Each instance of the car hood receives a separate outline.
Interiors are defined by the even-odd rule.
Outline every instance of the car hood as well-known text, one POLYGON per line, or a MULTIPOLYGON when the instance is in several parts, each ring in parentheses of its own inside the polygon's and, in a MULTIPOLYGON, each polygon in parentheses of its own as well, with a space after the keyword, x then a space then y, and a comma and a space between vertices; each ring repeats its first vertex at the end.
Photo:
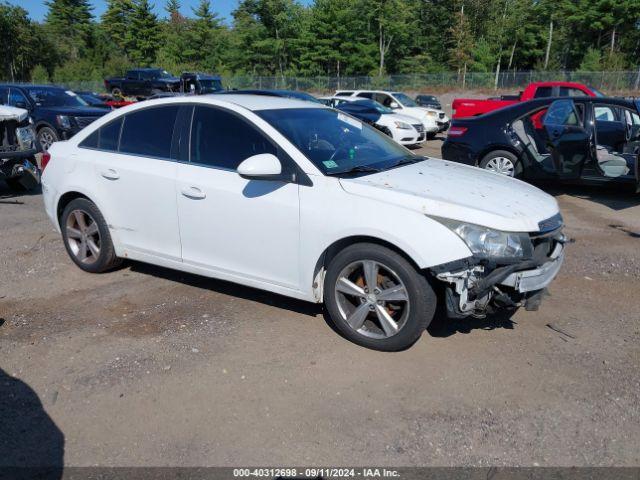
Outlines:
POLYGON ((14 120, 20 122, 24 120, 28 117, 28 111, 25 109, 18 108, 4 105, 0 105, 0 121, 14 120))
POLYGON ((165 83, 179 83, 181 79, 173 77, 171 78, 161 78, 153 80, 156 82, 165 83))
POLYGON ((539 222, 550 218, 558 213, 558 204, 553 197, 524 182, 477 168, 441 160, 429 158, 425 161, 386 171, 356 178, 341 178, 340 182, 344 190, 351 194, 365 197, 417 211, 421 213, 480 225, 504 231, 535 232, 539 231, 539 222))
POLYGON ((38 109, 42 111, 46 111, 58 115, 81 116, 100 116, 104 115, 109 112, 103 108, 92 107, 86 106, 80 106, 76 107, 72 106, 61 106, 57 107, 51 106, 52 107, 39 106, 38 109))
POLYGON ((400 121, 411 124, 415 124, 417 119, 414 117, 407 115, 400 114, 396 113, 392 113, 388 114, 384 114, 383 117, 392 121, 400 121))

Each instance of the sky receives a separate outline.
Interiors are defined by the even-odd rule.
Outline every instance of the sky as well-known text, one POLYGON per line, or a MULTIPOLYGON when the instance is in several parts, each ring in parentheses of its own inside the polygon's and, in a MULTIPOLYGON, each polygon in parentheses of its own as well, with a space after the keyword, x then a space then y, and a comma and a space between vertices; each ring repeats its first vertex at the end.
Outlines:
MULTIPOLYGON (((42 21, 46 15, 47 9, 44 1, 30 0, 9 0, 9 3, 20 6, 27 10, 32 19, 38 21, 42 21)), ((237 6, 239 0, 211 0, 212 8, 222 19, 231 20, 231 13, 237 6)), ((106 0, 88 0, 93 8, 92 12, 94 16, 98 17, 103 13, 106 8, 106 0)), ((192 12, 191 7, 196 7, 200 0, 181 0, 182 7, 181 12, 186 16, 191 16, 192 12)), ((167 0, 150 0, 150 3, 155 5, 154 11, 160 17, 166 17, 166 13, 163 8, 167 0)), ((309 4, 311 0, 304 0, 300 3, 309 4)))

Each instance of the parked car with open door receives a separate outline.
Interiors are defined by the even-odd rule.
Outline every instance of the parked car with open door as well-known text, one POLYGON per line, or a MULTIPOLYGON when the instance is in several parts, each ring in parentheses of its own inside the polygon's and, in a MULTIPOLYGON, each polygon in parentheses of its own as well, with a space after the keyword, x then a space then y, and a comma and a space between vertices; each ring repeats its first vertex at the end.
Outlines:
POLYGON ((617 182, 638 185, 638 156, 640 152, 640 102, 616 98, 593 98, 589 97, 561 98, 555 97, 522 103, 470 119, 454 119, 447 138, 442 147, 442 154, 445 159, 476 166, 498 173, 527 179, 550 178, 573 182, 590 183, 604 183, 617 182))

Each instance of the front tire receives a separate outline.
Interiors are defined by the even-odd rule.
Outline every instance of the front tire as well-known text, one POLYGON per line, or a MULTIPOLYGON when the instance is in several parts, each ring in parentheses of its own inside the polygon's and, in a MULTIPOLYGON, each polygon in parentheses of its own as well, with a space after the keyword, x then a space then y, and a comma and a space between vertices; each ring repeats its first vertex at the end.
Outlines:
POLYGON ((357 344, 372 349, 384 351, 397 351, 407 349, 418 340, 433 318, 436 306, 436 296, 426 277, 401 255, 384 246, 368 243, 350 245, 335 256, 329 264, 325 278, 324 290, 325 306, 335 327, 343 336, 357 344))
POLYGON ((501 150, 496 150, 489 153, 483 157, 479 164, 479 167, 492 172, 502 174, 510 177, 517 178, 521 177, 522 173, 522 165, 518 158, 512 152, 501 150))
POLYGON ((46 126, 39 129, 37 135, 37 139, 43 151, 47 151, 51 146, 55 142, 59 140, 57 132, 51 127, 46 126))
POLYGON ((64 244, 69 255, 76 265, 86 272, 99 273, 113 269, 121 263, 121 259, 116 256, 115 251, 106 222, 95 204, 86 198, 79 198, 70 202, 65 208, 60 219, 60 223, 64 244))

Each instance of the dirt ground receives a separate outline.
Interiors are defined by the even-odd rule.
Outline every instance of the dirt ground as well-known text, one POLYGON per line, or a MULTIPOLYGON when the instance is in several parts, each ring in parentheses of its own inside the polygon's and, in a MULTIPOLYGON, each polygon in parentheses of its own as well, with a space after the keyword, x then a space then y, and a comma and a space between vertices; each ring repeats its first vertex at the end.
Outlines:
MULTIPOLYGON (((61 240, 45 216, 40 194, 15 196, 0 185, 0 448, 0 463, 129 466, 360 465, 364 466, 481 465, 639 465, 640 457, 640 194, 595 188, 545 186, 559 200, 571 239, 564 267, 539 312, 518 312, 512 317, 452 321, 438 317, 417 344, 403 353, 372 352, 341 339, 326 323, 321 308, 249 288, 131 262, 118 271, 100 275, 84 274, 67 258, 61 240)), ((441 140, 433 140, 423 151, 437 156, 441 140)))

